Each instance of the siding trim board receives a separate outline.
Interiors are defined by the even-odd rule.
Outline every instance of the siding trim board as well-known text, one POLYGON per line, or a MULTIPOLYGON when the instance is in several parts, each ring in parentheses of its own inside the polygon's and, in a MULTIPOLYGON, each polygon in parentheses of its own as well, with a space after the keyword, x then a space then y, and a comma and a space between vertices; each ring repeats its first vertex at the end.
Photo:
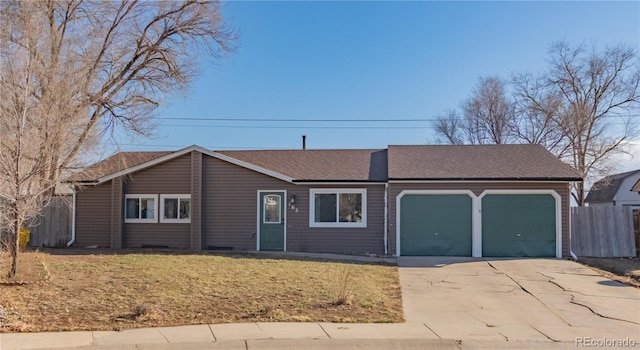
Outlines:
POLYGON ((555 201, 555 236, 556 242, 555 253, 557 258, 562 258, 562 198, 555 190, 539 189, 486 189, 478 196, 470 190, 402 190, 396 197, 396 231, 396 242, 395 256, 402 256, 401 247, 401 212, 402 214, 401 201, 405 195, 439 195, 466 194, 472 198, 472 257, 482 257, 482 199, 487 195, 498 194, 547 194, 552 196, 555 201))
POLYGON ((112 190, 111 194, 112 206, 111 231, 111 246, 119 250, 122 246, 124 213, 123 212, 125 204, 123 203, 125 199, 123 195, 123 183, 122 178, 118 178, 112 180, 112 190))
POLYGON ((379 185, 383 185, 388 182, 382 181, 366 181, 356 180, 352 181, 344 180, 337 180, 333 181, 329 180, 293 180, 292 182, 295 184, 323 185, 379 185))
POLYGON ((202 197, 203 193, 202 184, 202 172, 203 164, 202 153, 195 151, 191 152, 191 181, 190 185, 191 201, 190 242, 190 246, 191 250, 198 251, 202 250, 203 241, 202 206, 202 197))

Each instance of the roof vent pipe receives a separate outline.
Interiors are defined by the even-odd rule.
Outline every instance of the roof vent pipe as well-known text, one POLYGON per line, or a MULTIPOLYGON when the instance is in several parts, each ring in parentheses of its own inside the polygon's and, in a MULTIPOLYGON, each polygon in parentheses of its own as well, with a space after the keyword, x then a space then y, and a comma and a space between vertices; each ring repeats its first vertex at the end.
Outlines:
POLYGON ((302 149, 305 150, 306 148, 306 135, 302 135, 302 149))

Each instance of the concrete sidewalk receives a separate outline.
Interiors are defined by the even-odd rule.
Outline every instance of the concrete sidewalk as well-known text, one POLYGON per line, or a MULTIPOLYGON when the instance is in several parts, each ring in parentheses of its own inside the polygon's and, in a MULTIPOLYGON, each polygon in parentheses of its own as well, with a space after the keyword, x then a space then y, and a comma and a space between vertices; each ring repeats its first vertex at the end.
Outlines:
POLYGON ((494 349, 572 349, 577 346, 572 342, 519 342, 440 339, 426 326, 419 324, 346 324, 324 323, 246 323, 242 324, 221 324, 135 329, 118 332, 103 331, 35 333, 16 333, 0 334, 0 350, 46 349, 65 350, 200 350, 208 349, 249 350, 301 349, 317 350, 356 349, 386 350, 391 349, 475 350, 494 349))
POLYGON ((411 348, 460 349, 454 340, 441 340, 423 324, 347 324, 325 323, 242 323, 134 329, 120 332, 102 331, 57 332, 47 333, 16 333, 0 334, 0 350, 45 349, 67 349, 71 348, 88 349, 246 349, 298 348, 313 349, 337 348, 352 349, 360 348, 401 349, 411 348))

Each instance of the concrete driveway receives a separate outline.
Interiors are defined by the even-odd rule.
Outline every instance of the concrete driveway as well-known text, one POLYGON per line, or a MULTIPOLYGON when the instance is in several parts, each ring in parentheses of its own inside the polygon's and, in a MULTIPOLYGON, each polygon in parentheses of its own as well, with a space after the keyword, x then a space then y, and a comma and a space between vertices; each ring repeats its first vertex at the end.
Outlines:
POLYGON ((406 322, 422 324, 440 338, 477 341, 569 342, 585 346, 587 342, 623 340, 635 342, 635 346, 640 346, 640 290, 603 278, 590 269, 572 261, 553 259, 511 259, 482 260, 465 258, 420 258, 400 257, 398 261, 406 322))

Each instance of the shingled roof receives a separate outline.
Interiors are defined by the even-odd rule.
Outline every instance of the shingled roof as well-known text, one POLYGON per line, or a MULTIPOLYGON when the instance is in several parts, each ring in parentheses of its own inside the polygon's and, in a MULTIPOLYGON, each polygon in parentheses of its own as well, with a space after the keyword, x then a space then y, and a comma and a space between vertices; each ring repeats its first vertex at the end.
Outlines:
POLYGON ((590 203, 612 202, 616 194, 626 178, 640 172, 640 169, 636 170, 607 176, 593 184, 585 199, 585 202, 590 203))
POLYGON ((296 181, 340 181, 387 182, 387 149, 343 149, 341 150, 266 150, 244 151, 222 151, 216 152, 244 162, 268 169, 286 176, 290 177, 296 181))
POLYGON ((196 151, 288 181, 297 182, 385 182, 389 180, 476 180, 581 181, 580 176, 541 146, 537 145, 483 145, 465 146, 438 145, 434 146, 391 146, 387 149, 288 150, 209 151, 195 145, 176 152, 121 152, 104 160, 69 178, 67 182, 100 182, 125 173, 129 169, 136 171, 170 159, 185 152, 196 151))
POLYGON ((159 152, 119 152, 105 159, 86 168, 82 171, 67 178, 65 182, 93 182, 103 177, 141 164, 172 153, 169 151, 163 151, 159 152))
POLYGON ((443 145, 389 146, 388 150, 389 168, 389 180, 535 180, 542 181, 546 180, 581 181, 580 176, 568 166, 555 157, 542 146, 538 145, 526 144, 522 145, 443 145))

